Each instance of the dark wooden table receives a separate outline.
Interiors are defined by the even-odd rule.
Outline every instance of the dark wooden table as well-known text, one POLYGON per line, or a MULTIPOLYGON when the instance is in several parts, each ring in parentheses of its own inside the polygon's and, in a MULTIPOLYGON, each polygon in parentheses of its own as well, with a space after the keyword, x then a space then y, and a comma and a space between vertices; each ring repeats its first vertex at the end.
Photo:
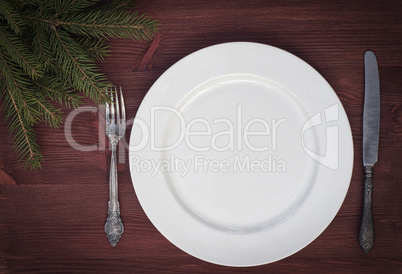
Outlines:
MULTIPOLYGON (((63 127, 56 131, 43 126, 38 127, 39 141, 46 160, 41 170, 35 173, 23 170, 12 150, 12 140, 8 136, 5 121, 0 124, 0 272, 126 272, 131 273, 160 271, 167 272, 292 272, 402 272, 402 31, 402 2, 398 0, 390 1, 186 1, 179 0, 162 1, 135 1, 138 9, 146 12, 161 23, 159 36, 153 41, 143 43, 126 40, 110 40, 112 55, 100 66, 112 82, 124 88, 128 118, 134 116, 144 96, 157 78, 168 68, 181 58, 201 48, 219 43, 233 41, 248 41, 264 43, 284 49, 300 57, 317 69, 327 80, 336 92, 345 107, 352 127, 355 155, 353 174, 348 194, 337 216, 329 226, 315 241, 293 256, 271 264, 252 268, 233 268, 214 265, 197 259, 176 248, 155 229, 142 210, 131 183, 127 151, 124 158, 127 163, 119 165, 120 199, 125 229, 121 242, 114 248, 110 247, 103 229, 107 211, 109 151, 104 149, 107 142, 102 129, 98 125, 98 112, 85 112, 75 117, 72 126, 74 140, 82 145, 95 145, 101 148, 88 152, 75 150, 67 143, 63 127), (363 187, 362 150, 362 121, 364 82, 363 53, 369 48, 376 53, 379 65, 381 82, 381 127, 379 161, 375 167, 374 180, 374 213, 377 237, 374 249, 367 255, 363 254, 357 241, 361 215, 363 187)), ((85 105, 94 106, 89 100, 85 105)))

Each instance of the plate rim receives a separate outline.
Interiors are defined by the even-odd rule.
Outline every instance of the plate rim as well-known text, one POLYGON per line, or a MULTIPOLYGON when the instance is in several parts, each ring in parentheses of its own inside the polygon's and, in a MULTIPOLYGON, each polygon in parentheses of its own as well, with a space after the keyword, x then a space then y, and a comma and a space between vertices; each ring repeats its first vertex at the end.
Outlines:
MULTIPOLYGON (((171 229, 167 229, 160 224, 164 222, 172 226, 172 223, 164 217, 162 222, 155 219, 155 213, 149 207, 149 201, 145 201, 143 191, 138 182, 138 173, 135 174, 130 167, 130 174, 134 189, 141 206, 147 216, 160 233, 177 247, 189 254, 202 260, 221 265, 232 266, 254 266, 269 263, 280 260, 293 254, 299 251, 316 239, 328 226, 336 216, 342 205, 348 191, 352 174, 354 153, 350 124, 342 104, 335 92, 322 75, 307 63, 298 57, 284 50, 271 46, 263 44, 251 42, 230 42, 210 46, 191 53, 177 62, 164 72, 152 86, 144 98, 137 112, 135 119, 140 116, 142 112, 146 111, 147 105, 152 104, 152 95, 160 80, 173 71, 173 74, 176 67, 181 66, 196 55, 208 54, 209 51, 213 51, 219 48, 225 48, 229 49, 237 46, 255 48, 253 49, 262 47, 270 51, 279 52, 291 58, 296 62, 300 62, 305 66, 318 75, 327 85, 329 90, 332 94, 339 107, 346 131, 345 139, 349 146, 348 157, 351 164, 348 171, 348 174, 344 176, 347 181, 347 187, 343 186, 343 191, 338 196, 338 200, 339 206, 336 211, 324 227, 322 224, 322 228, 316 236, 311 238, 310 241, 306 241, 293 251, 283 255, 279 255, 272 259, 266 259, 258 262, 254 261, 249 263, 241 262, 242 263, 229 262, 225 260, 206 258, 197 253, 197 249, 191 248, 187 246, 183 246, 183 242, 178 243, 177 239, 172 239, 171 229)), ((138 151, 129 150, 129 160, 131 168, 131 161, 133 155, 138 155, 138 151)), ((131 131, 130 144, 132 143, 132 138, 136 133, 133 126, 131 131)))

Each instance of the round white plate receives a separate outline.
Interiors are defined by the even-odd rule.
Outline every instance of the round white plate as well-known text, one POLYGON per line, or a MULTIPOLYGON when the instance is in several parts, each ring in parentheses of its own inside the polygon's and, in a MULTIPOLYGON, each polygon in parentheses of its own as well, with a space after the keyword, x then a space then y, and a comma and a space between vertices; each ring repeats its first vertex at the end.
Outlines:
POLYGON ((265 264, 279 260, 295 253, 310 243, 329 225, 341 206, 348 189, 353 166, 353 142, 348 119, 340 101, 330 86, 320 74, 299 58, 283 50, 262 44, 243 42, 236 42, 216 45, 192 53, 169 68, 154 84, 144 99, 136 115, 130 138, 130 167, 133 184, 138 198, 146 214, 158 230, 175 245, 184 251, 205 261, 228 266, 251 266, 265 264))

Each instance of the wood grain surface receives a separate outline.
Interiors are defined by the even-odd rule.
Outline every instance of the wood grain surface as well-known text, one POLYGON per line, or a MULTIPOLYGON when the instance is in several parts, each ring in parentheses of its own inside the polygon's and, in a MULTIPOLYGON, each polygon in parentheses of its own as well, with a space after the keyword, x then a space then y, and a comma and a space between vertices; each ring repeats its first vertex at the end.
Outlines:
MULTIPOLYGON (((160 22, 160 32, 155 41, 139 42, 127 40, 109 40, 113 52, 100 67, 116 85, 121 86, 125 92, 127 115, 133 118, 148 89, 166 69, 185 56, 201 48, 223 42, 238 41, 260 42, 281 48, 298 56, 318 70, 334 89, 342 102, 350 120, 353 135, 355 156, 352 180, 344 203, 336 217, 326 230, 315 241, 299 252, 276 263, 250 268, 234 268, 215 265, 197 259, 181 251, 162 236, 150 222, 142 210, 132 186, 128 164, 128 152, 123 150, 119 172, 121 215, 126 228, 121 241, 114 249, 110 246, 103 229, 107 213, 109 152, 106 138, 99 122, 99 112, 85 112, 76 116, 72 125, 72 137, 81 145, 98 147, 94 151, 84 152, 72 148, 66 140, 64 129, 54 130, 44 126, 37 127, 40 145, 46 160, 41 170, 35 173, 22 169, 12 149, 12 139, 8 136, 6 124, 1 113, 0 133, 0 273, 94 273, 190 272, 195 273, 269 272, 277 273, 298 272, 402 273, 402 42, 402 4, 401 0, 375 1, 350 0, 332 1, 245 1, 224 1, 142 0, 134 2, 138 9, 145 12, 160 22), (374 214, 377 238, 373 250, 367 255, 363 254, 358 243, 363 191, 362 144, 362 118, 364 86, 363 53, 370 49, 376 53, 379 65, 381 84, 381 125, 379 159, 374 171, 374 214)), ((95 106, 87 99, 86 106, 95 106)), ((65 110, 63 115, 68 116, 71 111, 65 110)))

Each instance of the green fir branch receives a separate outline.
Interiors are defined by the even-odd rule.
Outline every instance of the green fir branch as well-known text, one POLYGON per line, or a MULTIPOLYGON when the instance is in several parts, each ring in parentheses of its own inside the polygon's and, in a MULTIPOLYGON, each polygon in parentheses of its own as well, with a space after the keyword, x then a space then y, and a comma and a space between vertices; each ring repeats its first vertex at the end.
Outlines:
POLYGON ((14 33, 19 34, 23 31, 21 30, 24 26, 24 22, 17 11, 18 10, 16 9, 21 7, 16 7, 6 1, 0 1, 0 18, 4 19, 7 21, 8 25, 14 33))
POLYGON ((110 84, 105 84, 106 78, 104 74, 99 72, 96 65, 81 47, 71 47, 71 45, 75 45, 76 43, 68 34, 61 30, 57 30, 54 26, 52 35, 55 42, 56 48, 54 48, 57 63, 62 64, 63 69, 71 74, 74 77, 70 77, 72 86, 82 91, 93 100, 103 103, 107 101, 107 97, 105 93, 106 88, 110 87, 110 84))
POLYGON ((99 38, 123 38, 141 40, 148 40, 153 37, 156 30, 156 26, 155 22, 146 17, 135 12, 133 13, 116 10, 112 10, 107 12, 96 11, 84 12, 78 13, 70 18, 62 18, 59 20, 55 21, 55 24, 62 27, 70 32, 78 35, 91 36, 99 38))
POLYGON ((17 37, 12 33, 8 31, 6 27, 0 25, 0 45, 5 51, 8 55, 11 60, 21 66, 27 74, 33 78, 36 78, 42 74, 41 68, 37 62, 36 58, 28 47, 24 42, 24 41, 17 37))
POLYGON ((157 23, 149 18, 134 11, 131 0, 117 0, 104 3, 98 0, 0 0, 0 99, 2 103, 3 117, 8 123, 9 133, 13 136, 14 148, 19 160, 23 161, 23 165, 34 170, 40 167, 44 159, 41 153, 34 128, 36 124, 43 123, 55 129, 63 122, 60 109, 55 106, 60 105, 70 108, 75 108, 82 104, 82 94, 100 104, 110 100, 105 91, 110 85, 105 74, 101 72, 98 66, 111 51, 104 41, 110 38, 126 38, 140 40, 150 40, 157 32, 157 23))
POLYGON ((81 45, 91 59, 95 62, 100 61, 104 61, 104 58, 110 54, 110 47, 107 45, 105 45, 104 40, 95 40, 91 38, 85 37, 80 37, 78 38, 77 39, 77 43, 81 45))
POLYGON ((23 95, 27 95, 24 91, 28 89, 29 83, 25 76, 20 74, 18 70, 16 70, 12 63, 7 61, 4 55, 0 53, 0 71, 3 77, 3 81, 6 86, 8 93, 12 92, 16 99, 14 99, 18 104, 22 106, 20 112, 26 123, 32 125, 37 121, 37 116, 29 104, 28 105, 27 98, 23 95))
POLYGON ((35 87, 42 95, 45 99, 49 99, 50 101, 58 103, 68 108, 75 108, 79 107, 82 103, 80 94, 75 90, 66 86, 61 86, 59 79, 55 76, 51 75, 47 75, 47 77, 42 78, 37 81, 31 81, 35 87))
POLYGON ((53 128, 58 128, 58 127, 62 121, 62 117, 60 116, 61 110, 59 109, 55 109, 52 104, 49 103, 44 96, 40 93, 39 94, 35 94, 37 95, 32 99, 35 101, 35 106, 37 109, 37 111, 41 113, 41 122, 45 123, 45 124, 50 126, 53 128))
POLYGON ((49 32, 46 27, 47 26, 38 22, 34 24, 33 23, 32 42, 32 52, 37 56, 40 63, 46 70, 46 67, 50 64, 52 57, 51 50, 50 52, 49 45, 49 39, 48 41, 49 32))
POLYGON ((40 152, 39 147, 36 141, 36 133, 29 124, 28 125, 21 115, 21 110, 17 101, 10 89, 8 89, 6 94, 9 95, 5 97, 3 106, 5 114, 5 118, 10 120, 9 125, 9 134, 13 135, 14 144, 14 148, 17 152, 19 159, 24 161, 24 167, 30 166, 31 169, 34 170, 41 167, 41 163, 43 162, 43 157, 40 152))

